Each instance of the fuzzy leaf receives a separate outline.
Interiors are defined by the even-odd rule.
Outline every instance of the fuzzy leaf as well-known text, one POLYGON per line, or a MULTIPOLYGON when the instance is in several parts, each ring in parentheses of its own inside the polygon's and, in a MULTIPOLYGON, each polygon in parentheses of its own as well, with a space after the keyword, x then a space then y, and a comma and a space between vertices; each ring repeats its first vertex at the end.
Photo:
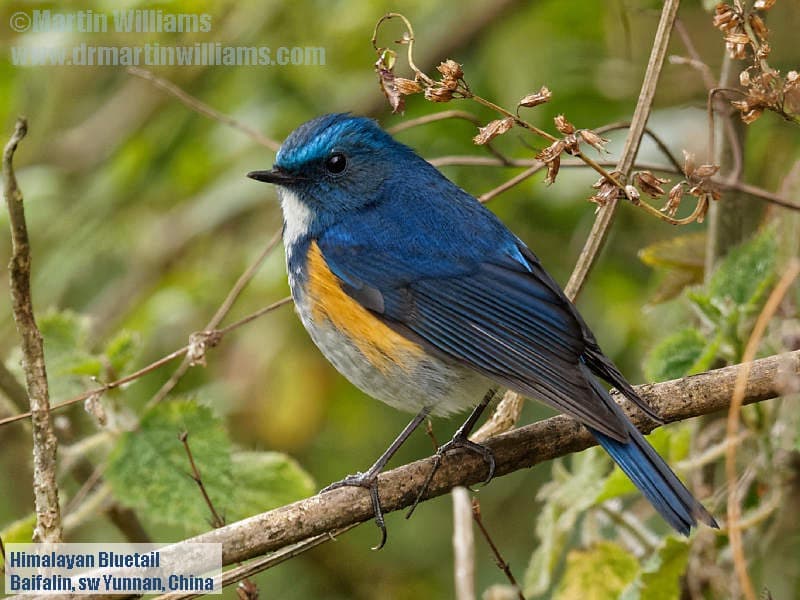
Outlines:
POLYGON ((312 477, 287 455, 277 452, 239 452, 232 455, 232 482, 233 488, 226 505, 225 514, 228 520, 239 520, 255 514, 281 506, 313 494, 316 488, 312 477))
POLYGON ((178 437, 181 432, 189 432, 188 442, 205 487, 218 513, 232 494, 230 442, 220 420, 213 415, 210 409, 188 400, 163 403, 147 413, 142 420, 138 430, 125 433, 111 454, 107 477, 117 498, 157 522, 182 525, 192 531, 206 530, 210 521, 210 513, 195 482, 191 477, 191 469, 184 447, 178 437))
POLYGON ((589 549, 572 551, 567 555, 565 572, 554 597, 555 600, 570 600, 578 597, 584 600, 617 600, 621 592, 632 582, 639 567, 638 561, 633 555, 617 544, 607 541, 597 543, 589 549))
POLYGON ((140 345, 138 337, 132 332, 128 330, 122 330, 107 344, 104 350, 104 354, 107 358, 112 368, 118 375, 124 372, 130 364, 138 351, 140 345))
MULTIPOLYGON (((4 544, 15 543, 29 543, 32 541, 34 529, 36 525, 36 513, 30 513, 30 514, 7 525, 0 532, 0 538, 4 544)), ((3 566, 3 556, 0 552, 0 566, 3 566)))
POLYGON ((644 366, 645 377, 650 381, 657 382, 670 380, 701 372, 709 366, 700 360, 705 357, 708 341, 701 332, 693 328, 688 328, 677 332, 661 340, 647 355, 644 366))
POLYGON ((731 250, 712 275, 708 288, 708 296, 720 300, 729 300, 738 305, 758 305, 765 297, 769 287, 775 276, 775 267, 777 252, 777 240, 774 229, 768 227, 749 240, 731 250))
POLYGON ((620 596, 620 600, 679 600, 681 596, 680 578, 685 572, 689 556, 689 546, 685 539, 668 536, 655 554, 650 557, 630 587, 620 596))
POLYGON ((523 584, 526 596, 536 596, 546 593, 552 585, 555 572, 563 558, 569 539, 573 534, 577 521, 586 510, 593 505, 603 486, 604 477, 608 470, 609 460, 606 454, 597 448, 592 448, 571 457, 571 470, 566 469, 564 460, 553 461, 552 480, 541 487, 537 498, 546 502, 536 521, 536 533, 539 540, 525 573, 523 584))

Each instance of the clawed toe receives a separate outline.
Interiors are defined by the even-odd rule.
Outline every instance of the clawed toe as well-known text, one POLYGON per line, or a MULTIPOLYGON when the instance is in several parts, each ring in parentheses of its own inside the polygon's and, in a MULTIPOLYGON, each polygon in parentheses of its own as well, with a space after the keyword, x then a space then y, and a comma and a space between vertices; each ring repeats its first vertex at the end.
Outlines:
POLYGON ((344 487, 361 487, 369 489, 376 484, 377 477, 369 474, 359 472, 355 474, 348 475, 342 480, 332 483, 320 490, 319 494, 344 487))
POLYGON ((434 456, 434 461, 426 479, 419 491, 414 502, 406 513, 406 519, 410 518, 418 505, 427 491, 434 476, 441 464, 443 458, 446 453, 451 450, 461 448, 480 455, 487 465, 488 474, 482 485, 488 484, 494 476, 496 464, 493 452, 486 446, 479 444, 459 435, 457 435, 448 442, 438 448, 434 456))
POLYGON ((385 544, 387 540, 387 531, 378 491, 378 475, 370 472, 364 473, 359 473, 352 475, 348 475, 343 479, 333 483, 320 490, 320 494, 326 492, 344 487, 359 487, 367 489, 370 493, 375 522, 381 533, 381 538, 379 544, 371 548, 374 550, 380 550, 385 544))

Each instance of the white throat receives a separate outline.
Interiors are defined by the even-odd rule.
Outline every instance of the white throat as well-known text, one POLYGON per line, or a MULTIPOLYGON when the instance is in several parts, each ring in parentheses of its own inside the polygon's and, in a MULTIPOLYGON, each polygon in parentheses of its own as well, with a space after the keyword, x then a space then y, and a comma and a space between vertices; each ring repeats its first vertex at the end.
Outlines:
POLYGON ((280 191, 281 203, 285 225, 283 234, 284 244, 287 248, 294 244, 299 238, 308 233, 312 218, 312 214, 310 210, 300 199, 295 193, 283 187, 280 191))

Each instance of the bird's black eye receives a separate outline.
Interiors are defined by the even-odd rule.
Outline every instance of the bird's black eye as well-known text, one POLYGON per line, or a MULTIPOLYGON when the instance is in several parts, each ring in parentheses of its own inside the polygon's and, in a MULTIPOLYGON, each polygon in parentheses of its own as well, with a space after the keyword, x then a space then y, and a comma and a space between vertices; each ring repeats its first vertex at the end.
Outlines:
POLYGON ((325 167, 330 173, 337 174, 343 172, 347 164, 347 160, 344 154, 336 152, 330 155, 327 159, 325 163, 325 167))

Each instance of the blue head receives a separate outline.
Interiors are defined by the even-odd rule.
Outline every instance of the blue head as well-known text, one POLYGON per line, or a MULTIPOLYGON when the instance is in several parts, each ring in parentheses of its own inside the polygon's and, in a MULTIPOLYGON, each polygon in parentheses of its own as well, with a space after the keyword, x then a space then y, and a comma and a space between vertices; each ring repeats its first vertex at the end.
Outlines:
POLYGON ((280 148, 272 170, 249 172, 248 177, 278 185, 287 229, 300 227, 312 235, 322 228, 338 221, 347 213, 381 201, 387 180, 397 178, 404 170, 418 168, 417 162, 428 165, 409 148, 396 141, 370 119, 343 114, 329 114, 304 123, 292 132, 280 148))

